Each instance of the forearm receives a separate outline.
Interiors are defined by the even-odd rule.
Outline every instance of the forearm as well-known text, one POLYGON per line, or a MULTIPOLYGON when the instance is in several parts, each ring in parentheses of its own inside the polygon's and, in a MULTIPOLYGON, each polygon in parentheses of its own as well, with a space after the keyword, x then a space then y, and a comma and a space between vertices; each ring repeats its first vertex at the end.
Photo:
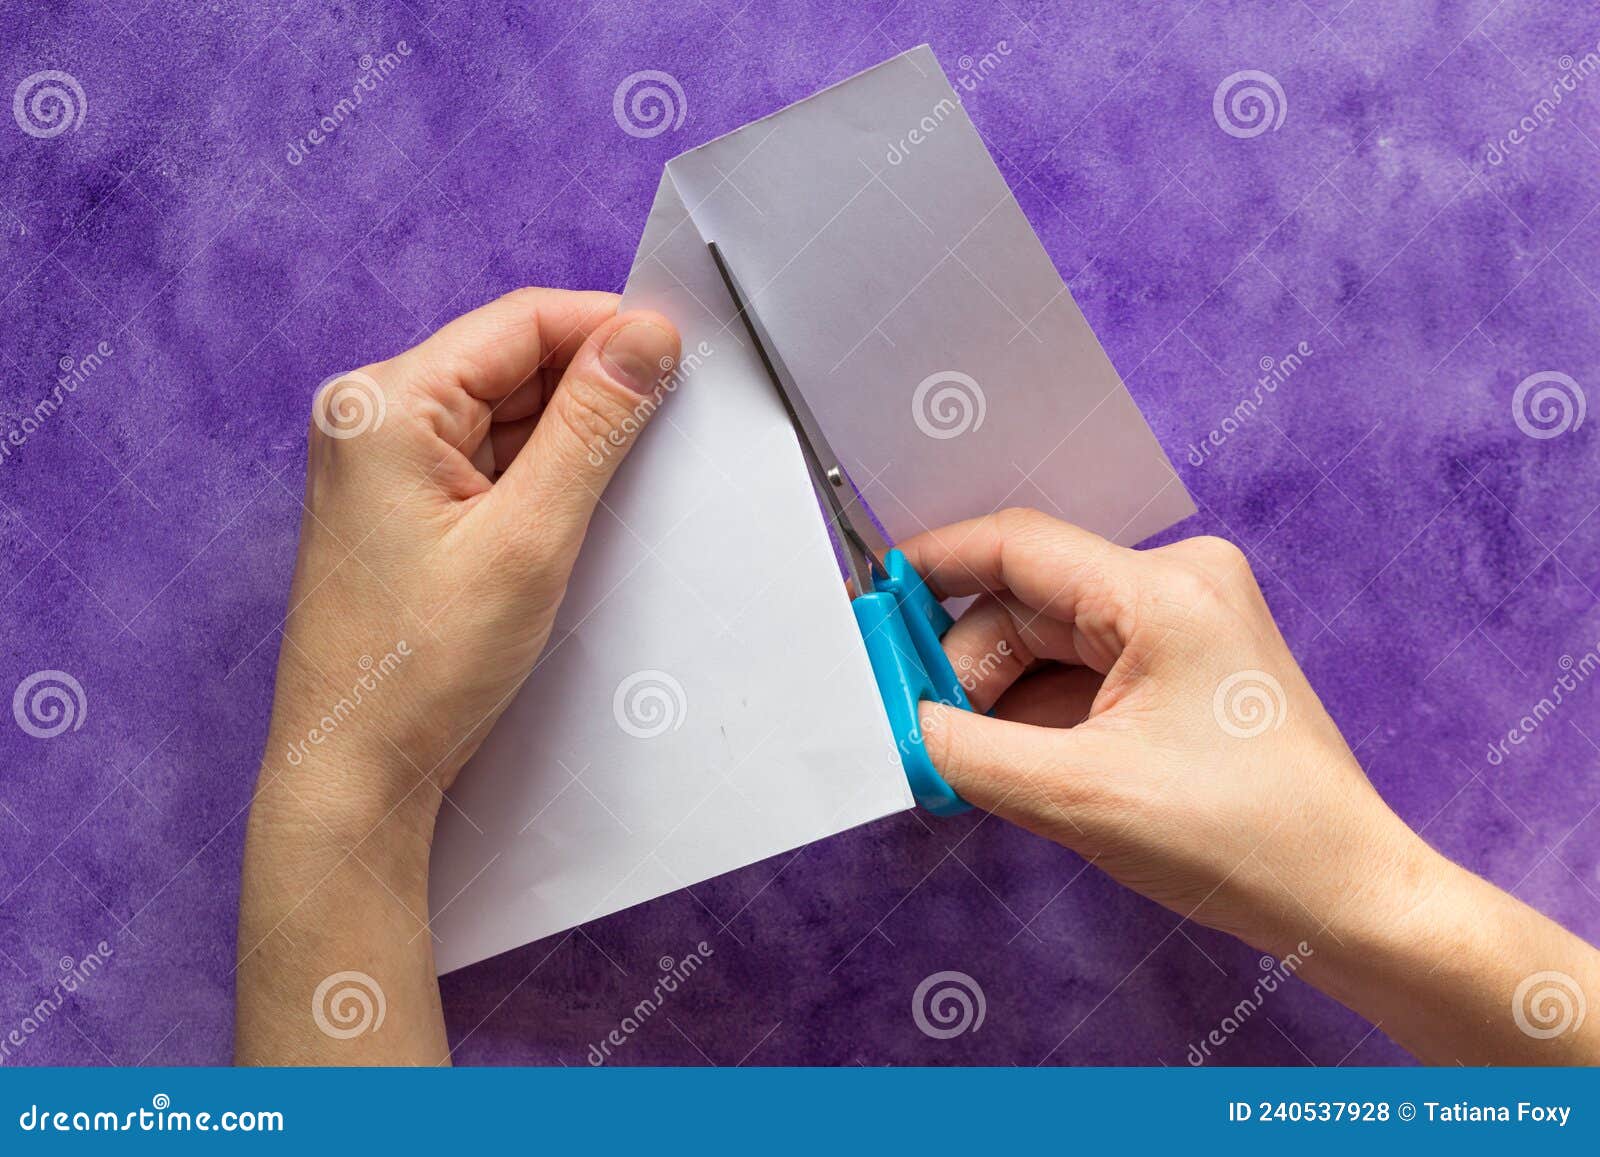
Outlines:
POLYGON ((1420 838, 1407 832, 1390 863, 1366 863, 1366 885, 1353 885, 1325 929, 1306 932, 1315 943, 1298 975, 1359 1013, 1424 1062, 1433 1064, 1498 1065, 1600 1064, 1600 1019, 1581 1015, 1590 997, 1600 998, 1600 951, 1514 898, 1438 854, 1420 838))
POLYGON ((449 1060, 428 929, 427 866, 438 791, 416 775, 411 791, 397 773, 387 791, 367 792, 352 783, 371 773, 309 760, 292 769, 268 759, 251 812, 245 853, 238 949, 236 1059, 241 1064, 442 1064, 449 1060))

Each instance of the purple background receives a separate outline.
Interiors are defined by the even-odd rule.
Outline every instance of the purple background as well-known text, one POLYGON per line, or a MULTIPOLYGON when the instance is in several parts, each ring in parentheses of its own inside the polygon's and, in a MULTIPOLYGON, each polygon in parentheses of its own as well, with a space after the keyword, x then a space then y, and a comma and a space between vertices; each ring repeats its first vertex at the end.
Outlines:
MULTIPOLYGON (((1600 77, 1589 77, 1498 166, 1485 155, 1600 36, 1600 15, 1539 0, 919 4, 545 3, 229 0, 210 4, 6 3, 0 22, 0 98, 41 69, 70 71, 88 98, 81 126, 46 140, 24 134, 0 99, 0 438, 50 390, 61 362, 108 340, 115 354, 0 466, 0 699, 41 668, 70 671, 88 697, 82 728, 43 741, 0 719, 0 1034, 53 985, 59 961, 110 941, 113 960, 13 1056, 13 1063, 219 1063, 229 1059, 236 880, 296 538, 308 397, 325 375, 393 352, 453 315, 520 284, 620 288, 665 159, 924 40, 952 74, 991 51, 1000 63, 964 100, 1034 225, 1203 509, 1181 532, 1225 534, 1247 548, 1288 640, 1380 789, 1430 841, 1592 940, 1600 937, 1597 692, 1589 684, 1497 767, 1485 753, 1600 636, 1595 425, 1536 440, 1513 421, 1512 391, 1539 370, 1600 383, 1600 77), (620 131, 611 98, 622 77, 644 68, 672 72, 687 97, 683 127, 643 140, 620 131), (1270 72, 1288 98, 1282 128, 1247 140, 1224 134, 1211 112, 1218 83, 1242 68, 1270 72), (413 53, 332 138, 296 167, 284 154, 354 82, 361 58, 406 40, 413 53), (1199 466, 1186 454, 1250 392, 1259 364, 1306 341, 1307 363, 1199 466)), ((458 1062, 576 1063, 655 984, 656 960, 707 939, 713 958, 617 1056, 622 1063, 1179 1063, 1261 975, 1256 953, 1120 890, 1070 853, 980 817, 930 825, 906 814, 451 975, 443 993, 458 1062), (946 968, 974 976, 988 1001, 982 1030, 940 1042, 918 1031, 909 1006, 919 980, 946 968)), ((1215 1053, 1217 1063, 1391 1063, 1406 1055, 1326 997, 1293 984, 1215 1053)))

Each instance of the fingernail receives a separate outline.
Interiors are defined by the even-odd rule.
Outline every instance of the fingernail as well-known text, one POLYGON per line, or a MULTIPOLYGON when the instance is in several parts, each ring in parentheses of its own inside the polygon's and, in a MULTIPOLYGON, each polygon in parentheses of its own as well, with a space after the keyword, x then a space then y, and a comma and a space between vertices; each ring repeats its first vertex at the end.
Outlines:
POLYGON ((610 337, 600 354, 601 363, 613 378, 638 394, 648 394, 653 391, 664 373, 672 367, 670 337, 657 327, 647 323, 634 323, 625 326, 610 337))

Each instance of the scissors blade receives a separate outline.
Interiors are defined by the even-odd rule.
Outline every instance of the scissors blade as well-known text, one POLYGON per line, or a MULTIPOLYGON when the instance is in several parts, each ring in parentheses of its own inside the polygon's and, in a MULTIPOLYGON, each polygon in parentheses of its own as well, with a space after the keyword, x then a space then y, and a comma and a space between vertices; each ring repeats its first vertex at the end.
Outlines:
POLYGON ((830 526, 835 532, 857 595, 874 592, 877 578, 887 576, 880 554, 885 545, 875 528, 867 520, 868 531, 864 534, 851 513, 860 509, 858 495, 805 400, 716 242, 710 242, 707 247, 774 387, 795 430, 814 485, 828 511, 830 526))

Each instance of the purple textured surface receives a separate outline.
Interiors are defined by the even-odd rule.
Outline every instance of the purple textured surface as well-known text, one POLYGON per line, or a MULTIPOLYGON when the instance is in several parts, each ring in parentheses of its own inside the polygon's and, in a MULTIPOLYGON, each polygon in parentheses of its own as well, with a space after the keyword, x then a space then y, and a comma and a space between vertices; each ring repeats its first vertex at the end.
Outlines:
MULTIPOLYGON (((45 740, 0 717, 0 1035, 52 990, 61 963, 109 943, 113 955, 6 1063, 221 1063, 229 1058, 237 871, 295 544, 308 398, 325 375, 393 352, 448 317, 520 284, 618 288, 625 275, 664 159, 925 39, 963 89, 966 104, 1040 235, 1203 509, 1179 530, 1224 534, 1247 548, 1288 640, 1380 789, 1436 845, 1590 939, 1600 938, 1597 692, 1587 681, 1497 764, 1487 752, 1600 638, 1595 424, 1513 406, 1519 383, 1547 371, 1574 404, 1600 377, 1600 75, 1578 75, 1600 37, 1593 6, 1524 0, 859 4, 363 2, 9 3, 0 16, 0 98, 47 69, 71 74, 87 103, 80 123, 47 137, 28 111, 0 119, 0 495, 0 693, 37 672, 66 671, 84 688, 80 727, 45 740), (618 83, 644 68, 672 73, 687 102, 682 126, 645 139, 623 132, 612 113, 618 83), (1212 97, 1239 70, 1270 73, 1285 94, 1282 125, 1251 137, 1223 131, 1212 97), (363 63, 405 41, 411 52, 329 139, 292 165, 287 148, 349 91, 363 63), (1280 363, 1304 341, 1312 352, 1254 412, 1231 418, 1271 357, 1280 363), (102 340, 112 350, 45 420, 24 427, 69 364, 82 371, 102 340), (1190 453, 1229 419, 1221 445, 1190 453)), ((514 952, 447 978, 443 995, 458 1062, 578 1063, 654 986, 659 959, 710 943, 708 963, 615 1054, 619 1063, 1180 1063, 1261 975, 1256 953, 1121 890, 1069 853, 982 817, 930 825, 909 814, 514 952), (969 973, 987 997, 982 1030, 932 1040, 912 1020, 912 991, 937 970, 969 973)), ((1215 1063, 1392 1063, 1406 1055, 1326 997, 1291 984, 1215 1053, 1215 1063)))

